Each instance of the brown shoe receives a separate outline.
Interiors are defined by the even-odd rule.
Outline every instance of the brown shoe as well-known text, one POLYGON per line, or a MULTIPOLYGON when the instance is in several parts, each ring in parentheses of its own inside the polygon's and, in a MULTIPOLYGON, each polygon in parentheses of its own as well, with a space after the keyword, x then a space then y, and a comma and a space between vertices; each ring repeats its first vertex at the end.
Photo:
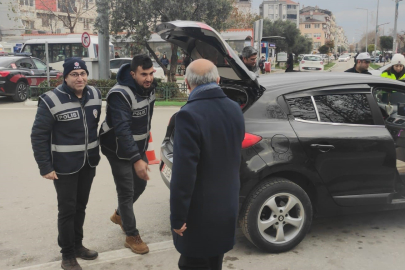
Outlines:
POLYGON ((113 215, 110 218, 110 220, 114 223, 118 225, 120 225, 120 226, 123 232, 124 231, 125 233, 123 226, 122 227, 122 222, 121 218, 117 213, 116 211, 118 210, 115 210, 113 215))
POLYGON ((125 247, 130 248, 134 253, 141 254, 145 254, 149 252, 149 249, 147 245, 142 240, 139 234, 136 236, 127 236, 126 238, 125 247))
POLYGON ((62 259, 61 268, 67 270, 82 270, 81 266, 78 263, 75 257, 70 257, 68 258, 64 258, 62 259))

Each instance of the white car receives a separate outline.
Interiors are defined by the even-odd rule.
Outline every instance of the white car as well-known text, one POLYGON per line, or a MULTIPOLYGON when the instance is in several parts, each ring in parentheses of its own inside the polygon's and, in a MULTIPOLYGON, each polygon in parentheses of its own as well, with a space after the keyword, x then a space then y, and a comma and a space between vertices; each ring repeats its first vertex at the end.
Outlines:
MULTIPOLYGON (((131 63, 132 59, 133 58, 117 58, 110 60, 110 69, 111 73, 117 73, 120 67, 125 64, 131 63)), ((166 77, 162 68, 156 61, 152 59, 154 70, 155 68, 154 78, 156 78, 160 79, 165 82, 166 81, 166 77)))
POLYGON ((324 62, 321 57, 322 56, 316 55, 304 55, 304 56, 300 62, 299 66, 299 70, 302 71, 307 71, 314 70, 323 71, 324 69, 324 62))
POLYGON ((339 62, 345 62, 349 61, 350 57, 349 55, 341 55, 338 59, 339 62))
POLYGON ((374 70, 369 69, 369 71, 372 75, 377 76, 381 76, 382 73, 393 65, 394 64, 390 63, 386 65, 374 70))

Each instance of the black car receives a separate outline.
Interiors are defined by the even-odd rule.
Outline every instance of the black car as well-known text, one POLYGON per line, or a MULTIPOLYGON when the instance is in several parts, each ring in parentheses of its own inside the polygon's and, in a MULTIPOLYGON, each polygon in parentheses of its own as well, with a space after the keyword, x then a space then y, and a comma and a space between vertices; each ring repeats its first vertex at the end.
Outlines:
MULTIPOLYGON (((244 114, 246 131, 242 149, 239 225, 246 236, 254 245, 268 252, 281 252, 290 250, 302 241, 311 226, 313 216, 327 216, 339 214, 405 208, 405 86, 403 82, 358 74, 340 73, 329 73, 283 74, 264 76, 258 81, 237 59, 227 43, 210 27, 198 23, 177 21, 161 24, 157 29, 162 38, 178 45, 192 55, 193 59, 215 55, 200 53, 198 44, 205 43, 204 49, 210 46, 216 48, 216 59, 221 79, 221 86, 228 97, 239 103, 244 114)), ((169 187, 173 157, 173 141, 175 122, 172 116, 161 150, 161 160, 160 169, 163 180, 169 187)))
MULTIPOLYGON (((5 56, 0 58, 0 96, 10 96, 15 101, 21 102, 27 100, 29 86, 37 86, 43 81, 47 79, 46 68, 46 64, 40 60, 36 58, 28 56, 5 56)), ((63 74, 58 71, 50 69, 50 79, 55 79, 63 74)))

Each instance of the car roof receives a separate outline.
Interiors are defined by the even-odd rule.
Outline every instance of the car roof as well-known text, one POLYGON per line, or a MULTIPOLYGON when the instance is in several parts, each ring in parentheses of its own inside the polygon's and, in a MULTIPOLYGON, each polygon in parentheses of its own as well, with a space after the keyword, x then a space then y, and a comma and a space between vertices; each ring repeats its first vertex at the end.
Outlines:
POLYGON ((346 73, 344 72, 340 73, 318 72, 296 72, 294 73, 272 74, 273 75, 259 77, 259 84, 266 88, 266 91, 274 91, 279 92, 280 95, 286 94, 294 92, 303 91, 309 89, 329 87, 335 87, 341 85, 366 84, 399 86, 405 88, 405 83, 391 79, 381 78, 382 77, 363 74, 346 73))

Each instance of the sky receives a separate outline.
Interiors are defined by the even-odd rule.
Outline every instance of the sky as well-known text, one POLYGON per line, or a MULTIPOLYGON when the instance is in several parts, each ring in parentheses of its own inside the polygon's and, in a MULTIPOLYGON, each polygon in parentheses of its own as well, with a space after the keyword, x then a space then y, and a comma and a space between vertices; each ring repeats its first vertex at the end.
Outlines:
MULTIPOLYGON (((367 20, 367 11, 356 9, 357 8, 364 8, 369 9, 369 18, 368 31, 375 31, 376 24, 377 2, 379 0, 294 0, 295 2, 299 2, 301 7, 303 6, 314 6, 318 5, 320 9, 328 9, 335 15, 337 24, 338 25, 344 28, 345 33, 350 43, 359 40, 361 35, 366 32, 367 20)), ((394 27, 395 11, 395 0, 380 0, 378 20, 378 24, 390 23, 381 27, 380 30, 381 30, 380 35, 382 35, 383 28, 386 35, 388 35, 394 27)), ((405 1, 399 2, 398 29, 398 33, 405 30, 405 1)), ((259 11, 259 6, 264 0, 252 0, 252 11, 258 13, 259 11)))

